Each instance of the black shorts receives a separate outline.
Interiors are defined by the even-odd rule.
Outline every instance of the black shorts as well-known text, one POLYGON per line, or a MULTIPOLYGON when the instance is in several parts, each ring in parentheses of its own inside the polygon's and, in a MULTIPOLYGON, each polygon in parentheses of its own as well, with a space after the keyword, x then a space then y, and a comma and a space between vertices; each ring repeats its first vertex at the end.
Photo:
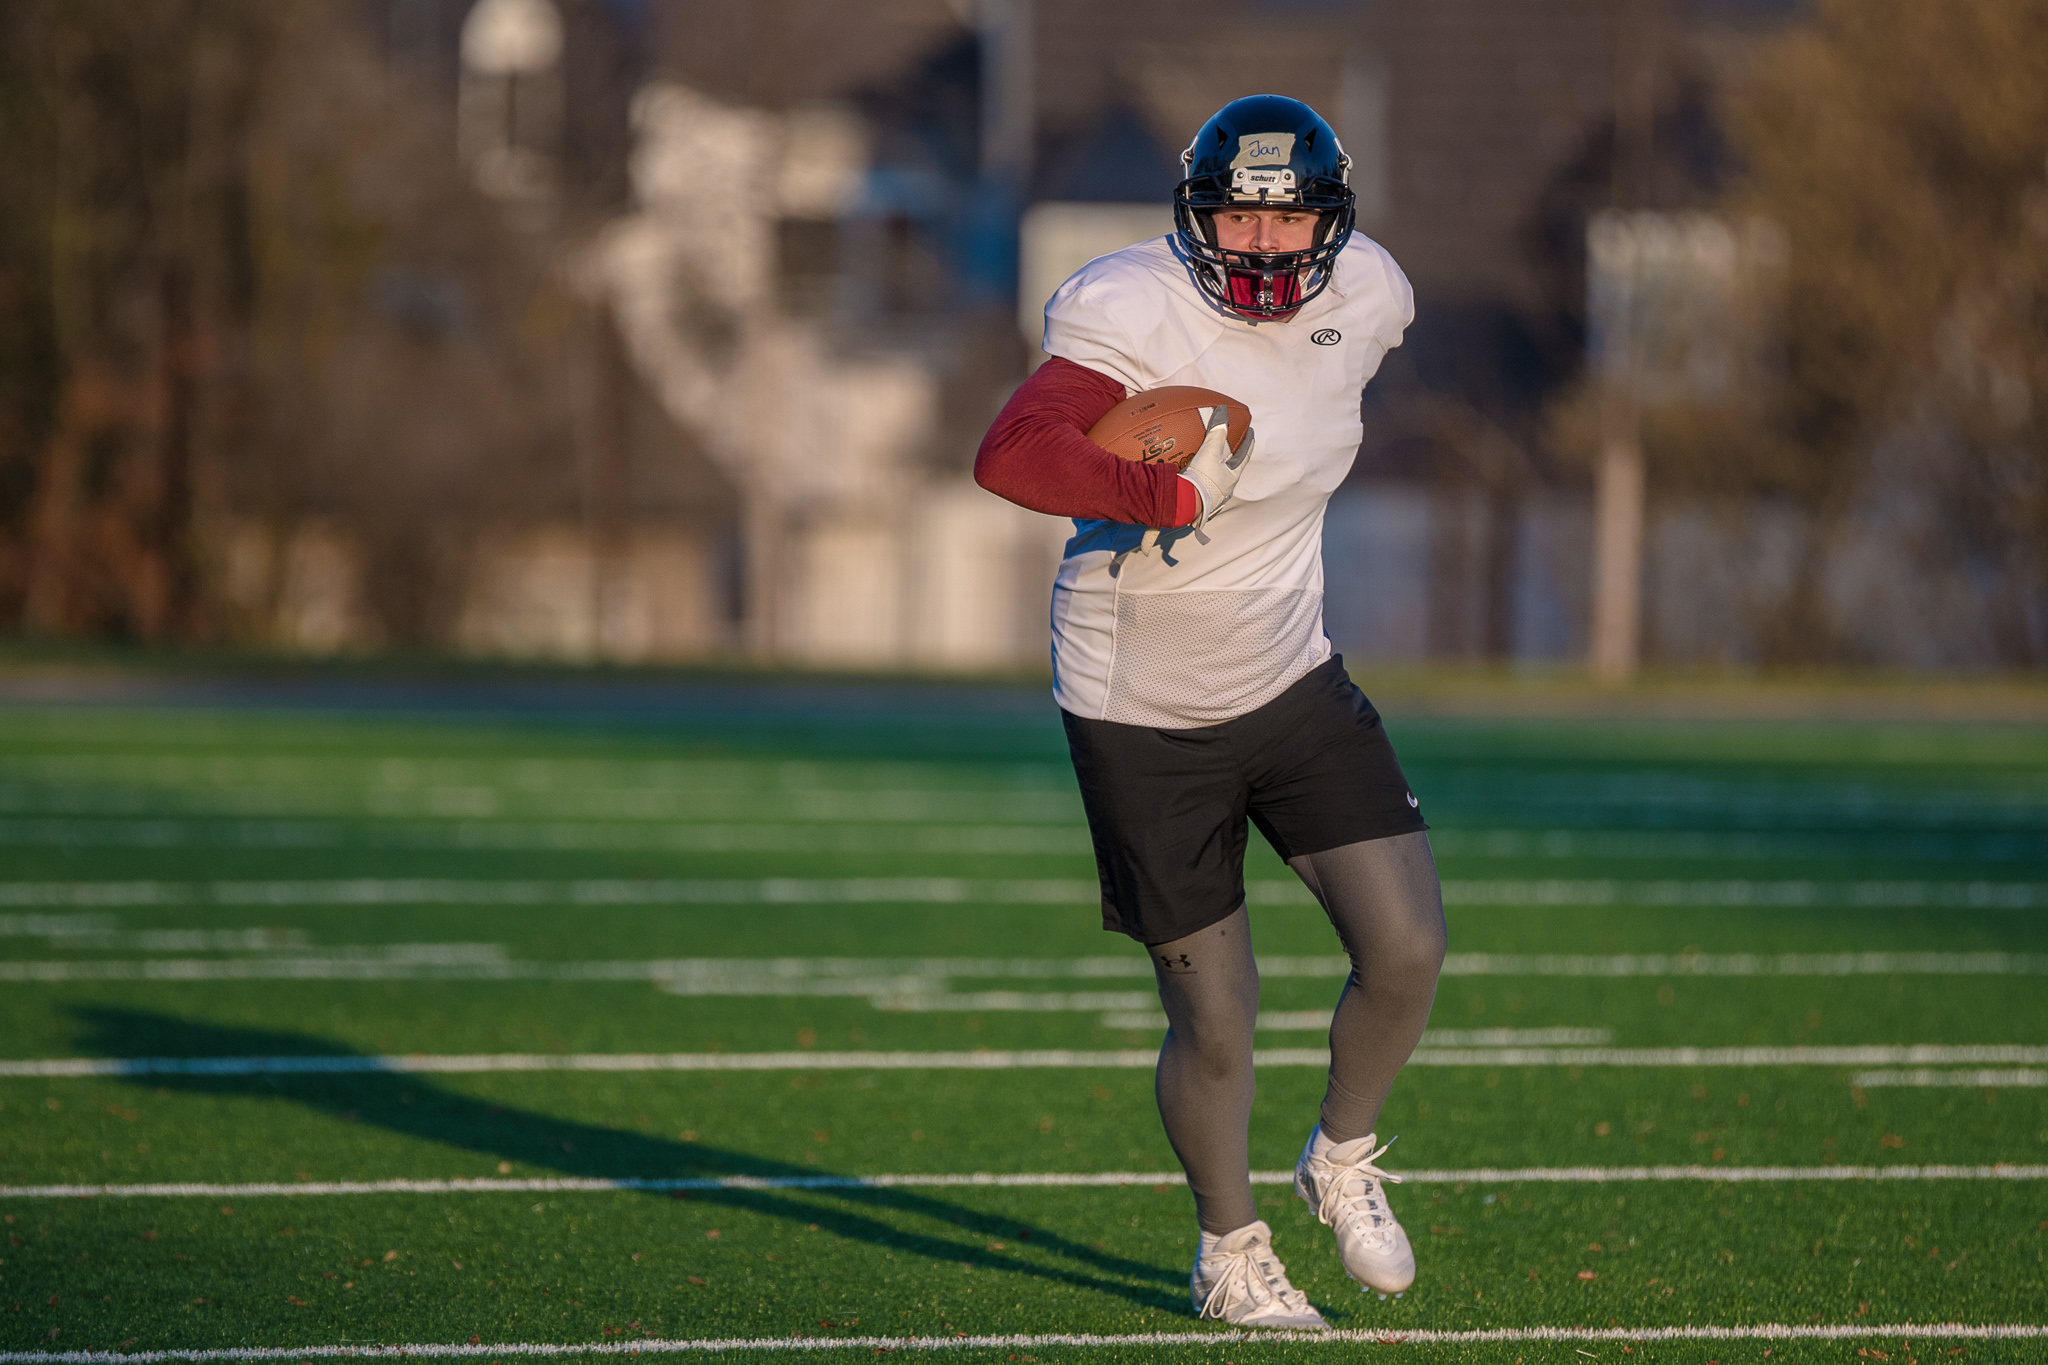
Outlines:
POLYGON ((1283 859, 1427 828, 1376 712, 1334 655, 1261 708, 1217 726, 1185 730, 1154 729, 1062 714, 1095 849, 1102 886, 1104 927, 1151 945, 1178 939, 1226 918, 1244 902, 1243 870, 1248 816, 1283 859))

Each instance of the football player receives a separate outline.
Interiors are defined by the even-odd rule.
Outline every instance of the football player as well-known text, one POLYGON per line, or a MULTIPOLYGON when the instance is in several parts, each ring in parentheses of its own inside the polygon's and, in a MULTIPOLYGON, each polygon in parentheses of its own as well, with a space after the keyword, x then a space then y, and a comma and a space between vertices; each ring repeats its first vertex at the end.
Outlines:
POLYGON ((983 440, 975 470, 983 487, 1027 507, 1076 520, 1052 595, 1054 682, 1097 856, 1105 926, 1148 945, 1169 1026, 1156 1073, 1157 1105, 1196 1202, 1200 1231, 1190 1290, 1199 1315, 1245 1325, 1321 1328, 1327 1324, 1289 1280, 1251 1194, 1248 1155, 1258 985, 1241 873, 1250 819, 1323 905, 1352 963, 1331 1026, 1328 1088, 1295 1170, 1295 1190, 1334 1231, 1344 1269, 1366 1289, 1397 1294, 1414 1281, 1413 1251, 1387 1200, 1376 1122, 1392 1082, 1424 1031, 1446 945, 1440 890, 1422 814, 1376 713, 1333 653, 1322 624, 1322 528, 1326 502, 1348 472, 1361 439, 1360 393, 1414 316, 1410 284, 1385 250, 1356 231, 1348 160, 1329 124, 1298 100, 1262 94, 1233 101, 1206 121, 1183 154, 1173 233, 1093 260, 1060 287, 1045 309, 1045 363, 1016 391, 983 440), (1231 450, 1222 408, 1186 469, 1117 459, 1084 434, 1126 396, 1166 385, 1206 386, 1248 404, 1256 431, 1231 450))

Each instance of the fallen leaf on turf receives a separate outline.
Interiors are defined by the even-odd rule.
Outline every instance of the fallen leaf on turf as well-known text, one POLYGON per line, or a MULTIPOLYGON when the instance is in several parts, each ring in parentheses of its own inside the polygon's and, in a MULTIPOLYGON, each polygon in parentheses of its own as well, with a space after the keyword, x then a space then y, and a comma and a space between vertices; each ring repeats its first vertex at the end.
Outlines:
POLYGON ((1582 1270, 1576 1273, 1578 1279, 1584 1281, 1590 1281, 1598 1278, 1597 1273, 1590 1270, 1582 1270))
POLYGON ((714 1228, 706 1231, 705 1236, 708 1239, 717 1239, 721 1234, 719 1229, 714 1228))
POLYGON ((497 1169, 500 1174, 510 1174, 513 1168, 509 1161, 500 1161, 497 1165, 497 1169))
POLYGON ((307 1302, 294 1296, 287 1295, 288 1302, 295 1306, 307 1306, 307 1302))
POLYGON ((476 1344, 480 1344, 480 1336, 473 1334, 468 1340, 468 1344, 474 1345, 476 1344))
POLYGON ((701 1286, 705 1285, 707 1281, 701 1277, 693 1276, 688 1276, 687 1279, 689 1283, 695 1284, 701 1286))

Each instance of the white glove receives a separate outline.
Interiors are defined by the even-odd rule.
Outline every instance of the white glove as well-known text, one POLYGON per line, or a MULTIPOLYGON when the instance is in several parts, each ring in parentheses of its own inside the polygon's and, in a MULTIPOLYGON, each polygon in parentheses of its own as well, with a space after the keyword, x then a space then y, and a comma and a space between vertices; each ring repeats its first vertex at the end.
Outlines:
POLYGON ((1254 448, 1254 434, 1249 428, 1234 453, 1228 446, 1228 407, 1219 403, 1213 411, 1204 441, 1180 475, 1196 485, 1202 506, 1194 526, 1199 530, 1228 503, 1254 448))

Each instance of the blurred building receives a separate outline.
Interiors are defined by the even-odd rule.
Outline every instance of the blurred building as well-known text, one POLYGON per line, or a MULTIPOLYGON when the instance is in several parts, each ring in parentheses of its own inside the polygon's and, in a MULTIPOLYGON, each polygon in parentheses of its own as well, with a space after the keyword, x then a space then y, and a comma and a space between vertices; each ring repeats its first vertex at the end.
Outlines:
MULTIPOLYGON (((587 657, 688 657, 734 650, 805 664, 985 668, 1038 662, 1051 572, 1066 527, 980 494, 968 474, 979 433, 1033 362, 1043 296, 1090 256, 1165 229, 1179 146, 1208 113, 1233 96, 1276 87, 1327 113, 1353 155, 1362 229, 1390 246, 1417 286, 1418 322, 1371 390, 1359 465, 1330 508, 1327 621, 1340 649, 1371 657, 1579 658, 1586 647, 1589 511, 1584 476, 1545 453, 1545 405, 1584 365, 1586 221, 1603 208, 1684 210, 1710 202, 1724 172, 1713 116, 1715 93, 1755 39, 1786 19, 1790 0, 1441 0, 1423 7, 1340 0, 878 0, 856 5, 815 0, 390 0, 385 30, 393 58, 432 72, 453 107, 464 162, 508 217, 550 242, 592 310, 575 508, 509 519, 472 539, 452 633, 465 648, 587 657)), ((1672 656, 1716 648, 1686 634, 1693 559, 1718 545, 1712 525, 1678 510, 1672 535, 1652 535, 1648 579, 1672 656)))

